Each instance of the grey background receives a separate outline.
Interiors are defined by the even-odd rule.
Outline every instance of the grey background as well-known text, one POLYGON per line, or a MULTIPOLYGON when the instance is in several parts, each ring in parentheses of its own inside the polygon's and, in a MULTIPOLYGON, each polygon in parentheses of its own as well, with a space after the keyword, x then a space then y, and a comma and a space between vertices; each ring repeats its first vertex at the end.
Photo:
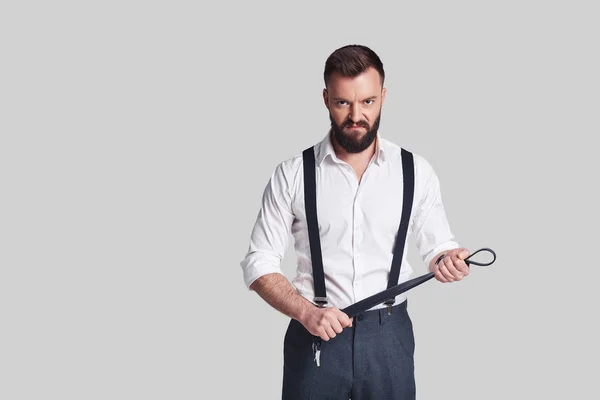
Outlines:
MULTIPOLYGON (((294 4, 247 2, 200 5, 196 2, 2 2, 0 12, 0 399, 130 399, 279 398, 281 385, 283 337, 288 320, 244 287, 239 262, 244 257, 264 186, 276 165, 322 139, 329 126, 321 97, 323 64, 332 50, 349 43, 367 44, 382 57, 387 75, 381 134, 428 159, 438 174, 450 223, 458 241, 469 249, 490 246, 499 254, 494 268, 475 270, 466 280, 450 285, 432 281, 410 292, 409 302, 416 333, 416 374, 419 399, 459 398, 466 399, 595 398, 599 392, 594 381, 598 355, 596 242, 598 238, 597 150, 599 97, 598 6, 592 1, 518 1, 494 2, 337 2, 294 4)), ((288 277, 293 277, 295 258, 291 243, 282 267, 288 277)), ((419 274, 426 272, 411 241, 408 258, 419 274)))

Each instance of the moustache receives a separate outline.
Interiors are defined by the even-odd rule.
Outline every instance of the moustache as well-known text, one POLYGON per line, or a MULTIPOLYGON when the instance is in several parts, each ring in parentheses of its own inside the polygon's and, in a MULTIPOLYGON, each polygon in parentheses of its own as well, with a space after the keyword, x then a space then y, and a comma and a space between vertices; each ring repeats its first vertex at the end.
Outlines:
POLYGON ((347 120, 339 127, 343 129, 355 125, 359 127, 362 127, 368 130, 370 129, 370 125, 365 121, 360 121, 356 123, 350 120, 347 120))

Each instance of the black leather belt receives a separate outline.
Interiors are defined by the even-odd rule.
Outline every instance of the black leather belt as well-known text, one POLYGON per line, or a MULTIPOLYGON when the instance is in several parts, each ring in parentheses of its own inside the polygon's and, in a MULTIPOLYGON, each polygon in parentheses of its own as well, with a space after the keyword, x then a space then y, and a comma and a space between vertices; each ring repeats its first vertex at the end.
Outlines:
MULTIPOLYGON (((429 273, 400 284, 398 283, 414 196, 414 158, 411 152, 403 148, 401 150, 403 174, 403 195, 402 214, 393 251, 392 263, 388 280, 387 289, 351 305, 343 310, 349 317, 353 317, 375 306, 383 303, 388 306, 388 313, 391 313, 396 296, 429 280, 434 277, 434 273, 429 273)), ((326 291, 317 212, 316 179, 315 159, 314 148, 310 147, 303 151, 304 197, 311 257, 315 297, 314 302, 321 307, 325 307, 328 302, 326 291)), ((467 265, 489 266, 497 259, 494 251, 488 248, 482 248, 472 254, 464 260, 467 265), (483 249, 493 253, 494 259, 488 263, 482 263, 468 260, 483 249)), ((316 364, 320 365, 321 338, 313 335, 313 350, 316 364)))
MULTIPOLYGON (((383 303, 389 299, 399 295, 433 278, 435 273, 431 272, 407 281, 368 297, 341 310, 351 318, 368 310, 373 307, 383 303)), ((491 248, 482 248, 473 253, 463 261, 468 265, 488 266, 494 263, 496 259, 496 254, 491 248), (485 263, 473 261, 469 259, 481 251, 489 251, 493 256, 492 261, 485 263)))

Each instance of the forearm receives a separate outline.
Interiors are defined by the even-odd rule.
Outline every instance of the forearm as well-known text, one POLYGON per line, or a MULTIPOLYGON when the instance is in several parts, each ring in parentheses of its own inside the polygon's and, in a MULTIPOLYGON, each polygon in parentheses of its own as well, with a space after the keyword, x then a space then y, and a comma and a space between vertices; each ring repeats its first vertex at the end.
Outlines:
POLYGON ((282 313, 291 318, 302 321, 309 309, 315 307, 312 303, 297 293, 286 277, 278 273, 270 273, 259 278, 250 285, 250 289, 253 290, 270 305, 282 313))

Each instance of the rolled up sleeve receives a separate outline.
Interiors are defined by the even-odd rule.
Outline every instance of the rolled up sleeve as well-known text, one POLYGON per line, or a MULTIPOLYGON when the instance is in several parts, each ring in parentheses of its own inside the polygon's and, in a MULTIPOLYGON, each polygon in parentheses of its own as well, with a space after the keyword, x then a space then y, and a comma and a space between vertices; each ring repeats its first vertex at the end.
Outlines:
POLYGON ((424 183, 420 191, 422 195, 415 207, 412 224, 412 232, 422 261, 428 266, 435 255, 445 251, 460 247, 459 243, 454 240, 454 236, 449 225, 442 199, 439 180, 430 163, 421 157, 415 158, 416 169, 415 173, 419 172, 419 179, 424 183), (416 171, 418 167, 421 171, 416 171))
POLYGON ((280 163, 275 169, 264 190, 262 198, 262 204, 252 231, 247 254, 240 264, 243 271, 243 278, 246 286, 250 291, 250 285, 257 279, 264 275, 271 273, 278 273, 282 274, 281 265, 291 232, 291 227, 294 217, 291 205, 290 187, 286 172, 285 163, 280 163))

